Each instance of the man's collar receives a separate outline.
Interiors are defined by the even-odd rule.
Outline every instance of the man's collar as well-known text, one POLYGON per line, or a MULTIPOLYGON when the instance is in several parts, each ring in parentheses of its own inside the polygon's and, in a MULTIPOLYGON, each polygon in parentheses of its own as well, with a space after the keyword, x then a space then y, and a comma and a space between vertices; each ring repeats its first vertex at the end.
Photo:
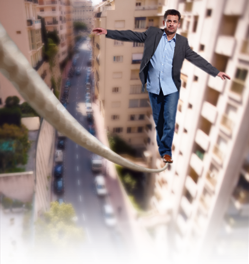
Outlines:
MULTIPOLYGON (((176 41, 176 33, 172 39, 175 41, 176 41)), ((167 35, 164 30, 163 35, 164 35, 168 36, 167 35)))

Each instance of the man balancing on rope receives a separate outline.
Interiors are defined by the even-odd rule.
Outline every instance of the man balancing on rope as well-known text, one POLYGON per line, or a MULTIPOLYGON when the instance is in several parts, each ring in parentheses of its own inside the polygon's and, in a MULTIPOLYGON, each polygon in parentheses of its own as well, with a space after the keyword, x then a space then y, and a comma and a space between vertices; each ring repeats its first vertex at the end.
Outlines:
POLYGON ((159 152, 165 163, 173 163, 171 150, 175 125, 175 119, 181 84, 180 76, 180 72, 184 58, 186 59, 201 69, 214 77, 217 76, 223 80, 231 78, 227 74, 220 72, 203 58, 190 49, 187 38, 175 33, 180 25, 181 14, 176 10, 172 9, 165 12, 163 21, 164 29, 150 27, 144 32, 136 32, 129 30, 118 31, 116 30, 108 30, 101 28, 94 28, 93 33, 100 35, 104 34, 108 38, 124 41, 138 42, 145 43, 144 48, 144 52, 140 68, 140 78, 144 89, 146 82, 151 105, 157 132, 157 143, 159 148, 159 152))

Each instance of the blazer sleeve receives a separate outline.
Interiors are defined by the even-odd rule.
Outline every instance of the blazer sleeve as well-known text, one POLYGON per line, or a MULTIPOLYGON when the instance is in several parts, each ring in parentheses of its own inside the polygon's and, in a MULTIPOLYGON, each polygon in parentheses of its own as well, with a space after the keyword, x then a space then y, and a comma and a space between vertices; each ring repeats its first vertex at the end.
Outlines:
POLYGON ((190 46, 189 48, 188 40, 186 40, 186 44, 185 57, 186 59, 201 69, 214 77, 219 73, 219 70, 214 67, 207 61, 202 57, 195 52, 191 50, 190 46))
POLYGON ((141 43, 145 42, 147 36, 147 32, 148 30, 144 32, 136 32, 129 30, 124 30, 120 31, 116 30, 107 30, 107 32, 106 37, 109 38, 118 40, 123 41, 139 42, 141 43))

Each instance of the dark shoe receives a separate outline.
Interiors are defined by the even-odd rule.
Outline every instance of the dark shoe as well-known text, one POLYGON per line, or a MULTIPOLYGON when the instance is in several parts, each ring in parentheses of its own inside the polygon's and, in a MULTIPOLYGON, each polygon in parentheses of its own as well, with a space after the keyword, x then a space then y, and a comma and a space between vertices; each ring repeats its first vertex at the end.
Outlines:
POLYGON ((173 161, 169 155, 165 154, 163 157, 163 162, 168 163, 173 163, 173 161))

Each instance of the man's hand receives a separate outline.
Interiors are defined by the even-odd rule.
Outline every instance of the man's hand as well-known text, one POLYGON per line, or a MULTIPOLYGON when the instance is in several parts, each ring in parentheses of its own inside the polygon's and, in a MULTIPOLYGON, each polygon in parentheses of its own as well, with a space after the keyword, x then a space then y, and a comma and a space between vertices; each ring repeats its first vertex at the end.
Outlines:
POLYGON ((231 79, 228 75, 223 72, 219 72, 217 76, 221 78, 222 80, 229 79, 230 80, 231 79))
POLYGON ((107 34, 107 30, 103 28, 95 28, 91 31, 95 34, 98 35, 102 35, 102 34, 106 35, 107 34))

